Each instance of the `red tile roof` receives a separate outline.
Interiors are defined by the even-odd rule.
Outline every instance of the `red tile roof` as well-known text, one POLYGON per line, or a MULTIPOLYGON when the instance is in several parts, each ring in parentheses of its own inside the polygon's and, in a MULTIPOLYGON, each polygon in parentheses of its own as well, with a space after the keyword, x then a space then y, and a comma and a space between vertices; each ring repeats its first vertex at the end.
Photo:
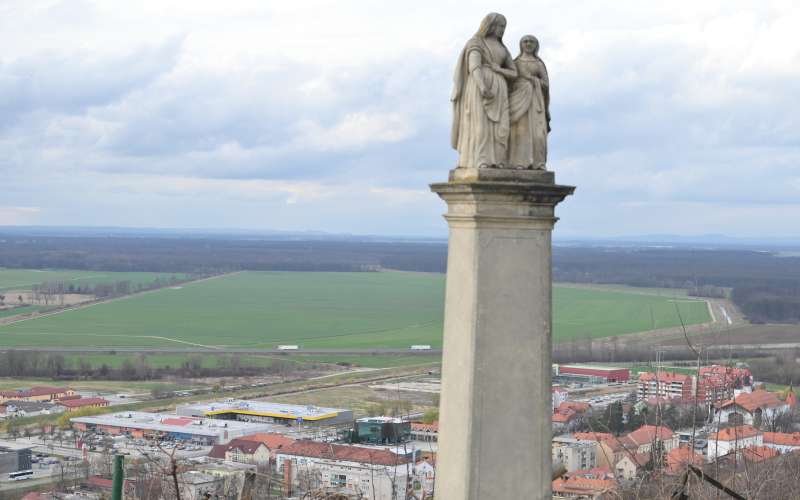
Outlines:
POLYGON ((552 482, 552 490, 554 493, 565 494, 590 495, 594 496, 596 494, 616 489, 616 482, 612 480, 602 479, 593 479, 576 476, 572 476, 567 478, 558 478, 552 482))
POLYGON ((347 445, 331 444, 307 440, 299 440, 281 451, 282 454, 300 456, 346 461, 377 465, 391 466, 409 463, 410 459, 395 454, 388 450, 368 448, 347 445))
POLYGON ((606 440, 613 439, 614 436, 610 433, 596 432, 577 432, 573 433, 573 438, 580 440, 584 440, 601 442, 606 440))
POLYGON ((262 446, 267 447, 264 443, 257 441, 235 439, 228 443, 227 451, 231 451, 237 449, 242 453, 248 455, 252 455, 262 446))
POLYGON ((800 433, 787 433, 767 432, 763 432, 763 444, 770 444, 784 446, 800 447, 800 433))
POLYGON ((212 448, 207 456, 211 458, 222 459, 224 460, 226 457, 226 452, 229 446, 225 444, 217 444, 212 446, 212 448))
POLYGON ((57 403, 68 408, 78 408, 88 406, 107 406, 109 402, 106 399, 97 397, 92 397, 88 398, 83 398, 71 400, 60 401, 57 403))
POLYGON ((177 417, 175 418, 166 418, 162 419, 161 423, 165 425, 181 426, 185 426, 190 424, 196 420, 188 417, 177 417))
POLYGON ((733 405, 737 405, 752 413, 759 409, 778 407, 786 405, 787 403, 779 399, 776 394, 767 391, 759 388, 751 393, 743 393, 730 400, 721 403, 719 407, 722 408, 733 405))
POLYGON ((626 436, 638 446, 650 443, 656 440, 666 441, 672 438, 673 434, 672 430, 665 426, 644 425, 626 436))
POLYGON ((564 409, 558 408, 552 416, 552 422, 559 423, 567 423, 577 416, 577 412, 573 410, 568 408, 564 409))
POLYGON ((780 454, 778 450, 765 446, 751 446, 741 450, 742 456, 747 460, 753 462, 758 462, 778 456, 780 454))
POLYGON ((785 401, 791 408, 795 408, 797 405, 797 397, 795 393, 791 387, 790 388, 786 397, 785 401))
POLYGON ((739 439, 743 439, 756 436, 762 433, 761 431, 749 425, 743 425, 741 426, 731 427, 723 429, 716 433, 709 434, 709 440, 722 441, 733 441, 739 439))
POLYGON ((704 460, 703 456, 695 452, 691 452, 688 446, 681 446, 670 451, 666 457, 666 472, 673 475, 681 473, 690 462, 697 467, 704 465, 704 460))
POLYGON ((570 474, 571 476, 588 478, 591 479, 614 479, 614 475, 610 467, 597 467, 589 469, 582 469, 576 470, 570 474))
POLYGON ((579 413, 587 411, 592 407, 589 403, 582 402, 568 401, 564 401, 559 405, 558 409, 560 410, 569 409, 579 413))
POLYGON ((46 386, 34 386, 29 389, 16 391, 0 391, 0 396, 8 398, 18 398, 33 397, 45 395, 51 395, 62 394, 71 389, 46 386))
POLYGON ((653 382, 657 380, 663 383, 670 383, 674 382, 681 383, 691 383, 691 376, 672 372, 662 372, 659 374, 652 372, 639 372, 639 381, 646 382, 653 382))
POLYGON ((438 432, 438 421, 428 424, 413 422, 411 424, 411 431, 431 432, 435 433, 438 432))
POLYGON ((295 439, 290 438, 280 434, 274 433, 257 433, 255 434, 243 436, 236 440, 241 440, 252 441, 262 443, 271 451, 282 449, 287 447, 294 443, 295 439))
POLYGON ((113 480, 111 479, 102 478, 97 476, 92 476, 87 479, 87 485, 105 489, 112 489, 113 485, 113 480))

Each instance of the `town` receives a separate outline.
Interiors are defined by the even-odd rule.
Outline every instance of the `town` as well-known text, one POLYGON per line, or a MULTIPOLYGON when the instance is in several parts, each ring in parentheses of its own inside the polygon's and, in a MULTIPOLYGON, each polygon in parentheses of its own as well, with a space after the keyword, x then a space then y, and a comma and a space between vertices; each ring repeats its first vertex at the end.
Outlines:
MULTIPOLYGON (((54 485, 23 496, 27 500, 55 498, 107 498, 113 485, 114 455, 124 457, 124 491, 135 498, 330 498, 419 499, 435 498, 438 421, 426 421, 419 415, 357 417, 352 410, 239 399, 203 401, 177 406, 172 412, 114 411, 114 405, 127 402, 123 395, 105 397, 79 394, 69 387, 41 387, 0 392, 0 418, 12 424, 10 434, 0 442, 0 491, 12 491, 31 482, 54 485), (61 414, 59 424, 17 430, 12 423, 22 416, 61 414)), ((625 367, 579 364, 553 365, 552 422, 553 498, 615 498, 647 476, 652 484, 673 485, 691 467, 751 477, 774 470, 776 462, 800 458, 800 432, 793 431, 800 418, 795 390, 770 391, 754 379, 749 369, 740 362, 739 366, 707 365, 694 374, 658 366, 636 373, 625 367)), ((425 388, 438 387, 433 379, 425 388)))

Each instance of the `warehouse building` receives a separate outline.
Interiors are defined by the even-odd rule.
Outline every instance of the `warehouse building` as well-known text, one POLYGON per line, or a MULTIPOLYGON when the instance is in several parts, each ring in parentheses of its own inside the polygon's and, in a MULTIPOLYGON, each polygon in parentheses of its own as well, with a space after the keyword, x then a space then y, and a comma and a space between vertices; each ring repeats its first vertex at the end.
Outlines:
POLYGON ((261 432, 267 432, 271 429, 271 425, 234 421, 223 421, 207 418, 199 418, 167 414, 139 412, 121 412, 117 413, 83 417, 76 417, 71 420, 74 429, 84 431, 99 431, 114 435, 129 435, 136 438, 152 438, 199 442, 210 445, 217 444, 226 444, 231 440, 239 437, 261 432))
POLYGON ((221 402, 203 403, 198 403, 177 407, 177 415, 193 417, 206 417, 215 419, 289 425, 325 425, 352 424, 354 418, 352 410, 325 408, 308 405, 296 405, 259 401, 229 399, 221 402))
POLYGON ((575 379, 581 381, 586 381, 596 383, 623 382, 628 382, 630 378, 630 370, 626 368, 604 366, 576 364, 574 365, 558 365, 555 375, 562 379, 575 379))

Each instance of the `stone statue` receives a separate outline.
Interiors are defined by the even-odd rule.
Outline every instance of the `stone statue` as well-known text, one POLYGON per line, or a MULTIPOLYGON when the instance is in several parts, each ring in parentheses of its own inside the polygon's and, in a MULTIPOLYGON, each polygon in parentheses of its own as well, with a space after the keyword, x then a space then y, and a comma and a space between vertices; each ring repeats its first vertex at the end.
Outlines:
POLYGON ((490 13, 483 20, 476 34, 467 42, 458 59, 454 77, 454 90, 451 98, 454 110, 451 138, 451 146, 459 152, 458 167, 491 167, 502 168, 508 166, 508 155, 510 124, 508 86, 507 80, 512 80, 517 77, 517 69, 502 39, 506 25, 506 17, 496 13, 490 13))
POLYGON ((512 91, 509 97, 511 130, 510 135, 510 153, 509 164, 514 168, 545 170, 546 166, 547 152, 547 135, 550 130, 549 93, 549 81, 545 64, 538 56, 539 42, 533 35, 526 35, 520 41, 520 54, 514 61, 519 75, 513 83, 512 91))

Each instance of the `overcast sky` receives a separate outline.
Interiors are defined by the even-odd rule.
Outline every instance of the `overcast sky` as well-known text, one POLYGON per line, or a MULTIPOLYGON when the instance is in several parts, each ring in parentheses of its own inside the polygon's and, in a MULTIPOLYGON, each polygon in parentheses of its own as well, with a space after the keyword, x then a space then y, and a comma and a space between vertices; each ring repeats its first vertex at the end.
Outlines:
MULTIPOLYGON (((441 1, 135 0, 0 0, 0 225, 54 225, 278 229, 397 235, 445 235, 444 204, 426 186, 445 179, 457 156, 449 145, 451 75, 458 53, 487 11, 487 2, 441 1)), ((735 236, 800 236, 800 3, 793 1, 526 1, 496 1, 491 7, 509 18, 505 42, 515 56, 521 35, 536 34, 551 76, 552 118, 549 165, 560 183, 577 185, 576 194, 558 207, 560 237, 653 234, 725 234, 735 236)))

